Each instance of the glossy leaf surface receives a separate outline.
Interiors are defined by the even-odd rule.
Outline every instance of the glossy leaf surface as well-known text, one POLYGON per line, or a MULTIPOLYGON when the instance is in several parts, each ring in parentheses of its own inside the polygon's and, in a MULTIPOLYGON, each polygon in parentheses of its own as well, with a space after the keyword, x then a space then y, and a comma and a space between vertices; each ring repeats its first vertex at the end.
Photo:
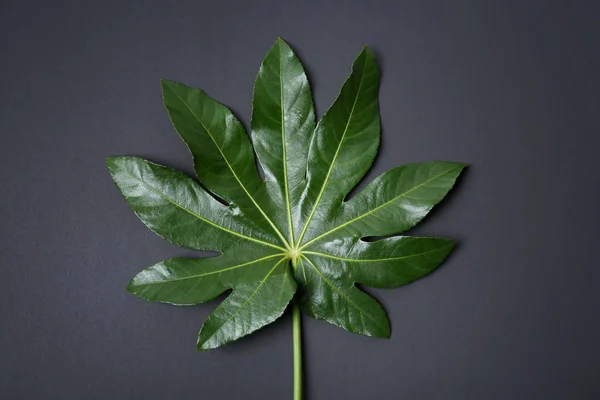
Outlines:
POLYGON ((171 81, 162 81, 163 99, 173 125, 191 152, 198 181, 178 171, 135 157, 113 157, 106 159, 110 173, 130 206, 144 224, 171 243, 193 249, 219 251, 221 256, 209 258, 175 258, 157 263, 136 275, 127 287, 129 291, 146 300, 182 305, 203 303, 231 290, 225 300, 214 309, 201 328, 198 338, 198 350, 204 350, 219 347, 265 326, 281 316, 294 295, 305 314, 363 335, 385 337, 390 336, 390 325, 385 312, 376 300, 359 289, 357 284, 381 288, 397 287, 424 276, 438 267, 453 249, 455 243, 449 239, 396 236, 366 242, 365 237, 398 235, 418 224, 451 189, 466 164, 447 162, 418 163, 395 168, 379 176, 353 197, 347 200, 348 194, 367 172, 377 153, 380 131, 378 96, 379 72, 373 54, 366 46, 357 57, 337 99, 317 124, 309 84, 302 65, 290 47, 279 38, 262 61, 255 83, 250 139, 241 123, 229 110, 202 91, 171 81), (259 173, 257 161, 265 174, 259 173))

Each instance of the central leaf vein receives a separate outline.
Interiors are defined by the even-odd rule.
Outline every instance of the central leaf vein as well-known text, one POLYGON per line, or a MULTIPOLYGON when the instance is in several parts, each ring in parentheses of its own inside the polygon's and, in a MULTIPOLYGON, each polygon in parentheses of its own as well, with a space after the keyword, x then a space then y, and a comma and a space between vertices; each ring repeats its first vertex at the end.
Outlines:
POLYGON ((275 270, 286 258, 285 257, 278 261, 275 265, 267 274, 246 300, 245 300, 243 304, 238 307, 212 334, 204 340, 205 343, 209 341, 216 333, 223 329, 223 327, 245 307, 258 292, 275 270))
MULTIPOLYGON (((233 270, 238 269, 243 267, 261 262, 273 258, 280 257, 284 254, 279 253, 260 258, 255 260, 225 268, 218 270, 207 272, 200 274, 193 275, 189 275, 185 277, 173 279, 169 279, 169 283, 174 282, 180 281, 184 281, 190 279, 194 279, 216 274, 222 273, 233 270)), ((144 286, 148 286, 156 284, 164 284, 164 281, 158 281, 154 282, 143 283, 144 286)), ((210 260, 210 258, 202 259, 199 260, 210 260)))
POLYGON ((365 213, 360 215, 321 234, 303 245, 300 249, 302 249, 324 237, 334 232, 359 220, 369 215, 370 215, 403 197, 406 197, 407 194, 412 192, 422 187, 455 169, 456 168, 451 168, 441 173, 406 191, 386 202, 380 205, 365 213))
POLYGON ((241 238, 258 243, 281 250, 285 251, 285 249, 281 247, 274 244, 270 243, 233 231, 205 218, 180 204, 173 199, 165 195, 148 183, 140 179, 128 170, 126 171, 129 175, 139 181, 144 185, 151 191, 160 196, 166 200, 170 203, 179 208, 190 214, 204 222, 214 227, 241 238))
POLYGON ((365 69, 368 58, 365 55, 365 59, 361 77, 355 98, 344 130, 329 168, 314 205, 308 218, 305 224, 298 240, 298 243, 302 244, 302 240, 320 202, 323 194, 327 185, 334 167, 337 158, 343 143, 346 134, 351 122, 361 89, 363 82, 365 74, 365 69))
POLYGON ((234 177, 242 189, 257 209, 269 224, 282 241, 285 246, 290 247, 287 241, 279 230, 258 204, 252 195, 248 191, 237 175, 235 171, 227 158, 220 147, 217 143, 214 137, 210 131, 207 127, 202 121, 199 117, 183 99, 177 92, 173 91, 173 92, 202 126, 209 136, 217 148, 220 154, 234 177))
POLYGON ((291 247, 294 248, 294 237, 289 190, 289 183, 287 167, 287 146, 285 130, 285 108, 284 87, 282 74, 283 74, 282 62, 281 41, 278 42, 279 58, 279 72, 280 94, 280 103, 281 125, 281 136, 282 146, 283 164, 284 180, 285 198, 288 217, 289 231, 289 239, 291 247))
POLYGON ((387 328, 380 325, 378 321, 371 317, 370 313, 369 313, 364 310, 355 302, 345 294, 335 285, 327 279, 323 273, 319 270, 311 260, 306 257, 304 257, 308 262, 314 269, 321 278, 327 284, 336 292, 342 297, 351 305, 359 311, 361 315, 373 322, 373 324, 383 331, 387 331, 387 328))

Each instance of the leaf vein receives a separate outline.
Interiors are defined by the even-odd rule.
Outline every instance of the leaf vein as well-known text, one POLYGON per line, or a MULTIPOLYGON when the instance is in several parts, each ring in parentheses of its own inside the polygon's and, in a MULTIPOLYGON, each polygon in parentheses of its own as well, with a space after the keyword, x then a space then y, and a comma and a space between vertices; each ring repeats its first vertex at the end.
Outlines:
POLYGON ((365 54, 365 59, 364 63, 363 70, 355 98, 354 97, 353 105, 350 111, 346 125, 343 133, 341 137, 332 161, 329 168, 325 179, 322 185, 314 205, 305 225, 304 226, 297 243, 301 243, 303 238, 321 199, 325 189, 327 185, 338 155, 343 143, 344 139, 353 116, 356 104, 360 95, 362 84, 366 74, 365 69, 368 58, 365 54))
POLYGON ((148 183, 142 180, 129 171, 130 170, 124 169, 130 176, 134 178, 147 187, 153 192, 157 194, 166 200, 170 203, 194 216, 204 222, 212 226, 222 230, 231 234, 242 238, 251 241, 258 243, 281 250, 285 250, 284 248, 249 236, 244 235, 226 228, 215 223, 205 218, 183 206, 179 204, 173 199, 165 195, 148 183))
POLYGON ((457 168, 453 167, 437 175, 397 196, 375 208, 348 221, 332 229, 321 234, 315 238, 303 245, 300 249, 304 248, 318 240, 338 230, 363 218, 371 214, 403 197, 407 194, 422 187, 457 168))
POLYGON ((303 254, 309 254, 322 257, 329 258, 341 261, 349 262, 366 263, 374 263, 388 261, 394 261, 412 258, 417 257, 431 253, 442 251, 448 247, 452 247, 454 244, 449 244, 436 249, 435 249, 420 253, 417 253, 404 256, 384 258, 378 259, 353 259, 331 255, 326 253, 317 252, 309 251, 304 251, 303 254))
MULTIPOLYGON (((357 304, 351 299, 347 296, 336 286, 327 279, 322 273, 314 264, 311 260, 304 256, 308 262, 315 270, 320 277, 336 292, 341 296, 349 303, 353 306, 361 313, 361 317, 364 318, 366 317, 373 322, 373 324, 383 331, 387 331, 387 327, 382 327, 376 320, 371 317, 371 315, 364 310, 357 304)), ((348 314, 348 319, 350 319, 349 312, 348 314)))
POLYGON ((183 99, 178 93, 171 89, 178 98, 186 107, 190 112, 198 121, 203 127, 213 142, 216 146, 223 159, 234 177, 242 189, 261 214, 270 225, 286 246, 288 244, 284 237, 271 220, 264 212, 253 197, 248 191, 235 172, 232 166, 213 136, 210 131, 207 127, 202 121, 199 117, 183 99))
POLYGON ((285 257, 275 264, 275 265, 269 272, 243 304, 239 307, 208 337, 204 341, 205 344, 207 342, 218 332, 236 315, 243 309, 258 292, 263 285, 273 272, 286 258, 285 257))
MULTIPOLYGON (((168 281, 171 282, 183 281, 221 273, 237 269, 269 259, 284 255, 279 253, 257 259, 252 261, 218 270, 195 275, 189 275, 182 278, 172 279, 168 281)), ((141 284, 138 286, 148 286, 156 284, 164 284, 164 282, 150 282, 148 283, 141 284)), ((166 275, 162 274, 165 278, 166 278, 166 275)))

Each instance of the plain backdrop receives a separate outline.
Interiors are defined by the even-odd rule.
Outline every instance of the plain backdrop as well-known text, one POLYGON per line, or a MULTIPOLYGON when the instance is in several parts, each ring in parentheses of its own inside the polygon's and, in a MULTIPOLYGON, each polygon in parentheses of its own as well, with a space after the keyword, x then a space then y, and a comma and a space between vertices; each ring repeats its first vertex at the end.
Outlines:
POLYGON ((0 4, 0 399, 120 400, 292 399, 292 338, 290 314, 253 335, 220 350, 196 353, 196 332, 217 302, 186 308, 144 302, 123 290, 131 277, 141 269, 172 256, 199 256, 162 241, 135 218, 112 182, 103 161, 108 155, 138 155, 192 173, 191 156, 172 128, 161 103, 159 78, 168 78, 199 87, 232 108, 248 127, 254 75, 268 49, 279 35, 295 48, 309 73, 319 117, 330 106, 362 45, 371 45, 382 68, 381 92, 382 143, 380 155, 365 182, 397 164, 434 160, 462 161, 473 164, 450 198, 411 234, 454 238, 462 243, 446 264, 431 276, 397 290, 369 290, 384 304, 393 326, 391 340, 363 338, 322 322, 304 318, 306 399, 592 400, 600 398, 600 270, 598 260, 600 112, 600 4, 596 1, 296 1, 12 1, 0 4))

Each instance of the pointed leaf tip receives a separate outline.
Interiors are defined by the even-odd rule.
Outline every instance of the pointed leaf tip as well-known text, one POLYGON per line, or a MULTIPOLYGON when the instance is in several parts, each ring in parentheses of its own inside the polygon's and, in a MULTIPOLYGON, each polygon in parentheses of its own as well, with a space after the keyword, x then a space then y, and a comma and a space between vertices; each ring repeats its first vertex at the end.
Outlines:
POLYGON ((363 52, 373 57, 375 57, 374 56, 373 52, 369 46, 365 44, 362 49, 361 52, 363 52))
MULTIPOLYGON (((113 175, 117 171, 126 167, 127 163, 136 161, 137 160, 142 160, 138 157, 132 156, 112 156, 110 157, 106 157, 106 163, 110 173, 113 175)), ((143 160, 141 161, 148 162, 143 160)))
POLYGON ((133 279, 130 280, 125 288, 126 291, 133 294, 137 294, 135 293, 134 284, 134 279, 133 279))
POLYGON ((160 81, 161 86, 163 89, 163 91, 165 87, 169 87, 171 86, 176 82, 163 78, 161 78, 160 81))
POLYGON ((452 164, 454 164, 459 171, 459 175, 460 174, 466 169, 471 166, 471 164, 459 162, 452 162, 452 164))
POLYGON ((215 348, 210 347, 206 347, 206 342, 200 342, 200 340, 197 341, 196 349, 198 352, 207 351, 214 349, 215 348))
POLYGON ((288 43, 282 38, 278 36, 272 47, 280 45, 283 45, 284 47, 289 49, 290 47, 288 43))
MULTIPOLYGON (((164 92, 166 88, 173 90, 178 87, 184 87, 190 89, 192 89, 183 84, 179 82, 167 79, 162 78, 160 81, 162 90, 164 92)), ((194 90, 198 90, 200 89, 196 89, 194 90)))
POLYGON ((106 157, 105 161, 108 169, 111 174, 112 175, 119 167, 119 161, 123 159, 125 157, 121 156, 109 156, 111 157, 106 157))

